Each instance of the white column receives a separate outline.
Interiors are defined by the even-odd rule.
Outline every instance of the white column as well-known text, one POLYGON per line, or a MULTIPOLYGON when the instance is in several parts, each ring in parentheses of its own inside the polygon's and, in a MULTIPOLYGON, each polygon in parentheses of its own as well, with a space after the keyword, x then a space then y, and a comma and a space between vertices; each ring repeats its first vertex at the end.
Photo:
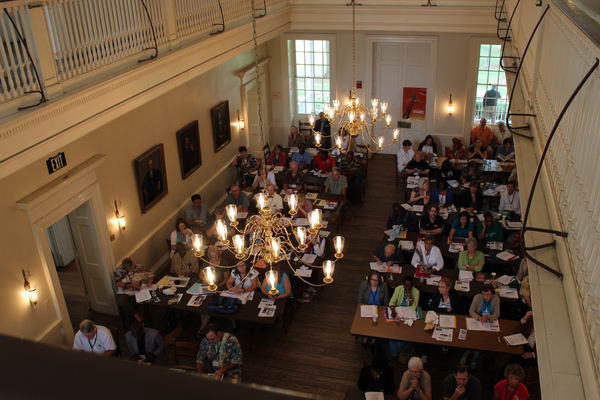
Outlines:
POLYGON ((175 0, 162 0, 162 6, 164 11, 165 21, 165 27, 166 37, 169 43, 169 47, 172 47, 177 44, 177 30, 176 15, 175 0))
POLYGON ((56 66, 53 57, 49 31, 44 14, 43 6, 30 5, 29 13, 31 24, 32 40, 29 44, 35 47, 35 54, 37 54, 38 70, 44 88, 54 85, 58 83, 58 78, 56 66))

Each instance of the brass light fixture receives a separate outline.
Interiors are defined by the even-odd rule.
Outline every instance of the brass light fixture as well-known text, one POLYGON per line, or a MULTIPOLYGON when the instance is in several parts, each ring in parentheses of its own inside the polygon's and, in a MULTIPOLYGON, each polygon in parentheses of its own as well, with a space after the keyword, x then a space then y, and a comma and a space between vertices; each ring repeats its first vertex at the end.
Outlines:
POLYGON ((115 210, 115 218, 113 221, 114 225, 118 227, 120 231, 124 231, 126 227, 126 220, 124 215, 120 214, 117 203, 117 200, 114 200, 115 210))
POLYGON ((26 272, 23 268, 22 273, 24 281, 24 293, 25 295, 28 299, 31 305, 33 306, 37 305, 38 299, 38 294, 36 288, 33 287, 30 283, 27 278, 27 276, 30 276, 29 272, 26 272))
POLYGON ((452 94, 450 92, 449 101, 447 107, 448 115, 452 115, 452 114, 454 110, 454 106, 452 98, 452 94))

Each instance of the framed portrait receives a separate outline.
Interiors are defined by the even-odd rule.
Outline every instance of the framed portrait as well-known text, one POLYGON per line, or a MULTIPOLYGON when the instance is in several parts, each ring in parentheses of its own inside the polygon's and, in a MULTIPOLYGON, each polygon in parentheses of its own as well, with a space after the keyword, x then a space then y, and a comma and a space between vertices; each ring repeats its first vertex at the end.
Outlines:
POLYGON ((134 167, 136 174, 136 182, 139 194, 142 213, 146 212, 161 200, 168 193, 168 189, 163 144, 158 144, 148 150, 134 160, 134 167))
POLYGON ((215 153, 219 151, 227 145, 231 140, 231 132, 229 110, 228 101, 224 101, 211 109, 211 118, 214 143, 214 149, 215 153))
POLYGON ((178 147, 181 173, 183 179, 185 179, 193 173, 202 164, 201 156, 200 141, 198 125, 198 121, 194 121, 177 131, 176 135, 178 147))
POLYGON ((426 112, 427 90, 426 88, 403 87, 403 98, 402 119, 406 120, 410 119, 419 120, 425 120, 426 112))

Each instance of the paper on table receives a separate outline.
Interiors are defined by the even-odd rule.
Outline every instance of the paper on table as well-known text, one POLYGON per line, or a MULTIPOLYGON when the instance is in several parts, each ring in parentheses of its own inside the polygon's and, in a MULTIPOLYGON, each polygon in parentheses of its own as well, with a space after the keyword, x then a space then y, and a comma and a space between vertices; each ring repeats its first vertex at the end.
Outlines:
POLYGON ((313 254, 304 254, 301 259, 301 261, 305 263, 310 264, 314 263, 317 257, 317 255, 313 254))
POLYGON ((331 232, 327 231, 325 231, 321 230, 320 232, 319 230, 319 235, 324 238, 330 237, 329 236, 331 232))
POLYGON ((439 321, 439 325, 444 328, 456 328, 456 316, 452 315, 447 315, 441 314, 440 317, 439 321))
POLYGON ((439 286, 439 283, 442 277, 439 275, 431 275, 430 277, 426 278, 426 281, 427 285, 438 286, 439 286))
POLYGON ((187 304, 187 306, 196 307, 200 307, 205 299, 207 297, 203 295, 193 295, 190 299, 187 304))
POLYGON ((495 256, 504 261, 511 261, 519 258, 519 256, 509 251, 504 251, 497 254, 497 255, 495 256))
POLYGON ((306 194, 305 198, 308 200, 313 200, 317 199, 318 195, 319 194, 314 192, 310 192, 306 194))
POLYGON ((450 243, 448 252, 449 251, 451 253, 459 253, 464 250, 464 244, 462 243, 450 243))
POLYGON ((500 331, 499 321, 497 320, 482 322, 472 318, 466 317, 466 326, 468 330, 481 331, 485 331, 496 332, 500 331))
POLYGON ((405 203, 400 205, 405 209, 405 210, 410 211, 412 208, 409 204, 405 203))
POLYGON ((158 287, 169 286, 181 287, 185 287, 188 285, 190 278, 188 277, 182 277, 165 275, 158 283, 158 287))
POLYGON ((423 212, 424 208, 424 206, 422 205, 413 205, 411 208, 413 212, 423 212))
POLYGON ((465 329, 460 329, 458 339, 461 340, 466 340, 467 332, 467 330, 465 329))
POLYGON ((136 291, 135 294, 135 298, 137 303, 141 303, 145 302, 150 301, 152 297, 149 289, 141 289, 143 290, 136 291))
POLYGON ((267 307, 274 306, 275 302, 275 300, 274 299, 270 299, 266 297, 263 297, 259 303, 258 308, 262 308, 267 307))
POLYGON ((398 315, 401 319, 418 319, 416 312, 413 308, 409 307, 405 307, 399 306, 401 307, 396 307, 395 309, 398 315))
POLYGON ((192 295, 205 294, 210 293, 208 290, 207 286, 199 283, 195 283, 185 292, 188 294, 192 295))
POLYGON ((374 316, 378 315, 377 305, 361 305, 360 308, 361 318, 371 318, 374 316))
POLYGON ((405 240, 401 240, 400 239, 399 244, 402 250, 409 251, 415 250, 414 249, 414 243, 411 241, 405 240))
POLYGON ((365 392, 365 400, 384 400, 384 393, 382 392, 365 392))
POLYGON ((280 172, 284 170, 284 167, 282 166, 277 166, 273 167, 273 172, 275 173, 280 172))
POLYGON ((222 293, 221 294, 222 297, 226 297, 238 299, 243 303, 241 304, 246 304, 252 292, 237 293, 228 290, 222 293))
POLYGON ((380 264, 376 262, 370 262, 369 264, 371 269, 380 272, 385 272, 387 269, 387 267, 385 263, 380 264))
POLYGON ((528 340, 521 333, 517 333, 512 335, 504 336, 504 340, 506 341, 508 345, 513 346, 523 345, 528 344, 528 340))
POLYGON ((457 188, 459 186, 459 182, 455 180, 448 180, 447 183, 451 188, 457 188))
POLYGON ((273 317, 275 313, 276 309, 276 306, 275 305, 271 306, 262 308, 259 309, 258 317, 273 317))
POLYGON ((312 275, 313 270, 312 269, 305 266, 303 266, 295 270, 295 275, 299 277, 305 277, 310 278, 312 275))
POLYGON ((463 292, 469 292, 470 290, 470 282, 468 281, 456 281, 455 286, 455 290, 463 292))
POLYGON ((508 230, 509 229, 514 230, 521 229, 522 227, 522 222, 518 221, 506 221, 505 224, 508 230))
POLYGON ((248 214, 248 212, 242 212, 238 211, 237 216, 238 219, 243 219, 247 218, 248 214))
POLYGON ((439 322, 439 316, 433 311, 427 311, 425 318, 425 323, 429 323, 436 324, 436 326, 439 322))
POLYGON ((293 225, 300 226, 308 226, 309 224, 308 219, 306 218, 297 218, 293 221, 293 225))
POLYGON ((498 294, 500 297, 512 299, 518 299, 519 297, 518 292, 516 288, 504 287, 502 287, 498 289, 498 294))
POLYGON ((463 281, 471 281, 475 278, 473 276, 473 271, 460 270, 459 273, 458 280, 463 281))
POLYGON ((499 283, 503 285, 507 285, 511 283, 515 277, 507 275, 503 275, 498 278, 495 280, 499 283))
POLYGON ((434 331, 432 335, 432 338, 439 341, 452 342, 453 338, 453 329, 440 327, 435 327, 434 331))

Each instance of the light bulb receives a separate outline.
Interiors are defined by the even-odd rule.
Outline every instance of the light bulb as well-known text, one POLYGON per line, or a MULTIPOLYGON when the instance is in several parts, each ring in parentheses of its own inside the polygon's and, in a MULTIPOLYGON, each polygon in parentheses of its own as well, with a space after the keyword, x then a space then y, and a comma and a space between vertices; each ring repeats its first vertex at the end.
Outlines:
POLYGON ((315 143, 318 148, 321 144, 321 134, 319 132, 315 132, 314 135, 315 143))
POLYGON ((233 236, 233 242, 236 252, 238 255, 242 255, 244 253, 245 247, 245 243, 244 236, 240 234, 233 236))
POLYGON ((278 289, 277 288, 278 276, 278 272, 271 269, 266 274, 266 278, 268 283, 270 287, 269 292, 270 295, 275 295, 279 293, 278 289))
POLYGON ((388 103, 386 102, 382 102, 380 105, 382 114, 385 114, 387 110, 388 106, 388 103))
POLYGON ((354 122, 355 116, 354 112, 350 112, 348 115, 348 118, 349 122, 354 122))
POLYGON ((321 210, 319 209, 315 209, 309 213, 309 223, 310 229, 314 232, 319 229, 321 221, 321 210))
POLYGON ((306 232, 306 228, 302 226, 298 226, 296 229, 296 236, 299 244, 302 246, 306 244, 306 239, 307 235, 306 232))
POLYGON ((117 220, 118 220, 118 224, 121 229, 124 230, 126 226, 126 220, 124 215, 120 215, 117 220))
POLYGON ((336 112, 338 110, 340 105, 340 101, 338 99, 334 99, 336 100, 333 100, 333 107, 336 112))
POLYGON ((226 225, 222 219, 217 219, 216 226, 217 233, 218 237, 221 242, 226 242, 227 240, 227 229, 226 225))
POLYGON ((345 240, 344 237, 338 235, 333 238, 334 247, 336 252, 335 256, 339 258, 343 255, 343 252, 345 240))
POLYGON ((192 247, 195 253, 198 254, 202 253, 203 249, 202 242, 202 236, 199 234, 193 234, 192 237, 192 247))
POLYGON ((208 266, 203 269, 203 271, 204 279, 209 286, 208 287, 209 290, 214 291, 217 289, 216 280, 216 274, 215 267, 213 266, 208 266))
POLYGON ((333 282, 333 274, 335 267, 334 261, 328 260, 323 263, 323 272, 325 276, 323 280, 325 283, 329 283, 333 282))
POLYGON ((378 141, 378 149, 382 150, 381 149, 383 148, 384 138, 383 136, 379 136, 378 141))
POLYGON ((371 104, 373 108, 377 108, 379 103, 379 99, 375 98, 371 100, 371 104))
POLYGON ((231 204, 226 206, 226 213, 229 219, 232 223, 237 221, 237 214, 238 213, 237 209, 237 205, 233 204, 231 204))
POLYGON ((360 118, 361 122, 364 122, 366 117, 367 116, 363 113, 361 113, 360 118))
POLYGON ((385 119, 386 123, 386 127, 389 127, 392 119, 392 116, 388 114, 385 119))
POLYGON ((339 136, 337 136, 335 140, 336 144, 336 145, 340 151, 342 148, 342 138, 339 136))
POLYGON ((399 128, 395 128, 393 131, 393 138, 394 142, 398 140, 400 131, 399 128))
POLYGON ((312 129, 313 126, 314 128, 315 119, 316 119, 314 114, 311 114, 309 117, 309 123, 312 129))
POLYGON ((295 193, 288 195, 288 204, 291 212, 295 212, 297 208, 298 204, 298 199, 297 194, 293 194, 295 193))
POLYGON ((258 209, 260 210, 264 210, 266 207, 267 203, 267 199, 265 194, 261 192, 262 193, 257 194, 256 198, 257 200, 258 209))
POLYGON ((271 243, 271 249, 274 259, 278 259, 281 248, 279 238, 272 238, 271 243))

